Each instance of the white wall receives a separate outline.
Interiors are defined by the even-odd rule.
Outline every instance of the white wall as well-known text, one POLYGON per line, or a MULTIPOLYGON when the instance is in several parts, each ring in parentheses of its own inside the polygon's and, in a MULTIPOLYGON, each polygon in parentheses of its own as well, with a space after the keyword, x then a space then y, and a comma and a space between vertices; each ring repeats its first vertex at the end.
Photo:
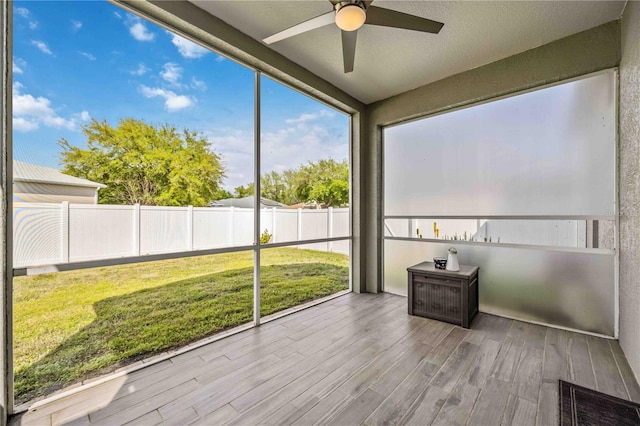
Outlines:
POLYGON ((620 272, 619 293, 620 307, 619 320, 620 324, 619 339, 626 356, 637 378, 640 377, 640 169, 640 3, 631 1, 627 3, 622 22, 622 58, 620 66, 620 104, 619 108, 620 118, 620 146, 619 150, 620 166, 620 272))
POLYGON ((96 204, 96 188, 75 186, 58 184, 50 184, 18 181, 13 183, 13 198, 14 202, 51 203, 59 203, 65 201, 77 204, 96 204))

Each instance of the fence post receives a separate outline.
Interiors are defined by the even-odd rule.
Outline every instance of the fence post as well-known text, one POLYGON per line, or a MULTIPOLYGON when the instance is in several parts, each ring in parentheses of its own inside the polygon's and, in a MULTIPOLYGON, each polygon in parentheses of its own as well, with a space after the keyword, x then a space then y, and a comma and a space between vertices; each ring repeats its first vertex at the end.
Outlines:
POLYGON ((187 235, 187 250, 192 252, 193 248, 193 206, 189 205, 187 209, 187 227, 186 231, 187 235))
POLYGON ((278 208, 274 207, 272 209, 272 233, 271 231, 272 236, 272 240, 269 242, 274 243, 276 242, 276 219, 277 209, 278 208))
POLYGON ((235 207, 231 206, 229 212, 229 218, 228 239, 228 244, 229 246, 233 246, 234 238, 234 219, 235 221, 234 214, 234 208, 235 207))
MULTIPOLYGON (((333 207, 328 207, 327 212, 327 237, 332 239, 333 235, 333 207)), ((332 252, 332 242, 330 241, 328 242, 327 243, 327 250, 328 252, 332 252)))
POLYGON ((133 246, 134 256, 139 256, 141 252, 140 241, 140 204, 135 203, 133 207, 134 207, 133 230, 133 246))
POLYGON ((297 239, 299 242, 302 238, 302 210, 303 209, 299 208, 297 210, 297 239))
POLYGON ((61 208, 61 223, 62 245, 62 263, 69 263, 69 202, 63 200, 61 208))

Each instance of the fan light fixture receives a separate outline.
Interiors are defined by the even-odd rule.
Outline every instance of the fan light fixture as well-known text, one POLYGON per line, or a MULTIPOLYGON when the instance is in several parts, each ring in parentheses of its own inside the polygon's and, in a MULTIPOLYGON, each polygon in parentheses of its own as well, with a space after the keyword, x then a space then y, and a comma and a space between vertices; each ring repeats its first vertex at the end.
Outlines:
POLYGON ((335 17, 335 23, 341 30, 348 31, 355 31, 364 25, 366 18, 366 12, 362 7, 356 4, 347 4, 337 10, 335 17))
POLYGON ((354 68, 357 35, 357 30, 364 25, 389 27, 435 34, 438 34, 445 24, 425 18, 371 5, 374 0, 329 0, 332 10, 292 26, 263 39, 264 43, 268 45, 323 27, 335 24, 340 29, 342 45, 344 73, 352 72, 354 68))

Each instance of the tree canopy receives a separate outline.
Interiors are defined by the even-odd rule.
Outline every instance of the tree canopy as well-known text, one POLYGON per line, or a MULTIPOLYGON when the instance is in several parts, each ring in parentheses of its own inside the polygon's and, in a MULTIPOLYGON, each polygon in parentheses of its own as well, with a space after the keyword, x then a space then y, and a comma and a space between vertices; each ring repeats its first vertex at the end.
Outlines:
POLYGON ((323 159, 315 163, 311 162, 302 166, 293 173, 293 186, 295 195, 299 202, 315 200, 325 206, 339 206, 348 204, 349 200, 349 169, 347 161, 337 162, 332 159, 323 159))
POLYGON ((255 187, 254 183, 249 183, 251 184, 243 185, 234 188, 234 192, 233 196, 236 198, 242 198, 254 195, 255 187))
POLYGON ((81 128, 87 139, 87 149, 72 146, 65 138, 60 139, 62 172, 74 176, 102 183, 108 186, 99 192, 99 202, 113 204, 132 204, 174 206, 205 206, 220 193, 225 171, 219 156, 212 151, 206 138, 198 133, 187 130, 179 131, 171 125, 154 126, 132 118, 119 120, 118 127, 113 127, 105 121, 92 120, 81 128))
MULTIPOLYGON (((287 169, 280 173, 275 171, 263 174, 261 178, 261 196, 288 205, 304 202, 315 201, 326 207, 338 207, 349 203, 349 169, 347 160, 338 162, 332 159, 323 159, 316 162, 309 162, 294 169, 287 169)), ((248 185, 236 187, 234 191, 236 197, 241 198, 253 194, 253 183, 248 185)))

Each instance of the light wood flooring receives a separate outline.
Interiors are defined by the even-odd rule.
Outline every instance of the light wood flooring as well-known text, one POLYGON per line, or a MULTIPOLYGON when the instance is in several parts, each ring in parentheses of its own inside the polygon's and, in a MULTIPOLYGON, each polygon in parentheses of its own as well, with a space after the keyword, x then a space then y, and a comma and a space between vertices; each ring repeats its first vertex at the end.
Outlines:
POLYGON ((314 424, 355 425, 407 424, 424 426, 429 424, 510 425, 557 425, 557 379, 564 379, 620 397, 640 402, 640 389, 617 342, 483 314, 477 316, 470 331, 444 323, 407 315, 406 298, 385 294, 349 294, 333 300, 216 342, 38 408, 12 420, 11 424, 38 425, 61 424, 89 425, 153 424, 259 425, 310 425, 314 424))

